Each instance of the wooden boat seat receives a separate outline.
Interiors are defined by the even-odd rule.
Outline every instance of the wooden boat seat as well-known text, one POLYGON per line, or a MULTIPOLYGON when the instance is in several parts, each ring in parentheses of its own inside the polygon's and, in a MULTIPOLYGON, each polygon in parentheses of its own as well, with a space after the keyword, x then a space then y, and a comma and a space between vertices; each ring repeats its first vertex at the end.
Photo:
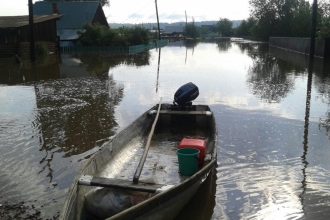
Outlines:
MULTIPOLYGON (((181 111, 165 110, 160 110, 160 114, 164 114, 177 115, 199 115, 212 116, 212 112, 210 111, 181 111)), ((152 110, 148 112, 150 113, 148 114, 152 115, 157 113, 157 111, 156 110, 152 110)))
POLYGON ((124 189, 128 190, 144 192, 153 193, 157 193, 171 188, 173 186, 171 185, 166 185, 156 184, 150 183, 140 182, 137 184, 135 184, 131 181, 112 178, 99 177, 95 177, 87 175, 83 175, 85 176, 81 176, 78 182, 79 185, 92 186, 105 187, 109 187, 119 189, 124 189))

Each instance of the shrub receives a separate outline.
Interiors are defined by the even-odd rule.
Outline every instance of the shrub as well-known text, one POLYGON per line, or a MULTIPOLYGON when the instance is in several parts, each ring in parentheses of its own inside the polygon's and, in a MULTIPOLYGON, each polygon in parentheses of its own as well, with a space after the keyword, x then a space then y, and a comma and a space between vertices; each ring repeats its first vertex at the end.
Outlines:
POLYGON ((147 44, 149 40, 149 36, 147 30, 141 27, 128 28, 110 29, 104 26, 98 25, 90 26, 86 26, 85 31, 81 33, 81 35, 79 39, 79 43, 84 46, 126 46, 140 44, 147 44))

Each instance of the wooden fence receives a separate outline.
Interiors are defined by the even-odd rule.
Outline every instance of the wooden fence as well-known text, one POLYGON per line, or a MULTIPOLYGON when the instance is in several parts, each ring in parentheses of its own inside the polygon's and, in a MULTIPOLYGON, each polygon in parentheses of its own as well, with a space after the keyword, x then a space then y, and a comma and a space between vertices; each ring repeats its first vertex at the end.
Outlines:
POLYGON ((15 44, 0 44, 0 57, 7 57, 14 56, 17 52, 17 48, 15 44))

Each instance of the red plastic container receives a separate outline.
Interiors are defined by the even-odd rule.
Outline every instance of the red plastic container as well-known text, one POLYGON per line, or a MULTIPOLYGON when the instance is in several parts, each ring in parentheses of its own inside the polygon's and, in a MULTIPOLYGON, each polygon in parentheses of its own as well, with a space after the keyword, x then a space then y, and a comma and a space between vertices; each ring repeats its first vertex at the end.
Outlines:
POLYGON ((205 140, 201 139, 187 138, 183 138, 181 141, 179 146, 178 147, 179 149, 186 148, 191 148, 200 150, 199 159, 199 165, 201 166, 203 165, 206 153, 206 144, 207 144, 205 140))

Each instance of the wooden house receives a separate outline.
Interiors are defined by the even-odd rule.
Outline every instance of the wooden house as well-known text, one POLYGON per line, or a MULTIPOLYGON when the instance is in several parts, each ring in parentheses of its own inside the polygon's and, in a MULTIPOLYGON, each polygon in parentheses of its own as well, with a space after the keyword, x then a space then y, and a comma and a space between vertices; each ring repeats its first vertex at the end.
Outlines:
POLYGON ((57 33, 60 38, 60 42, 61 46, 70 46, 74 45, 76 41, 79 37, 79 33, 83 32, 86 25, 100 24, 109 27, 108 23, 101 5, 98 1, 39 1, 34 4, 33 9, 35 15, 45 15, 58 14, 63 15, 57 25, 57 33))
MULTIPOLYGON (((30 30, 29 27, 29 16, 28 15, 24 16, 0 16, 0 56, 5 56, 18 55, 22 56, 29 53, 30 30)), ((60 16, 61 15, 48 15, 46 16, 34 16, 34 32, 35 42, 44 44, 49 49, 47 51, 56 52, 57 39, 56 28, 56 23, 60 16)))

